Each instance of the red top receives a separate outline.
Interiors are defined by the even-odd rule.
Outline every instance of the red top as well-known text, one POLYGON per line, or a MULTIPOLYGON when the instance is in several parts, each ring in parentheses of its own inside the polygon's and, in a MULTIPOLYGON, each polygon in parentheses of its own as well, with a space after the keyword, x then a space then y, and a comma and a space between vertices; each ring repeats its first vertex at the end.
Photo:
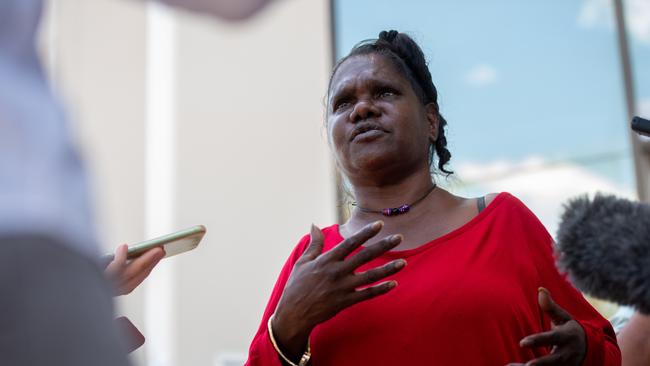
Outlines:
MULTIPOLYGON (((461 228, 414 249, 389 252, 361 267, 360 271, 379 266, 397 258, 405 258, 409 264, 401 271, 390 277, 400 284, 387 294, 348 308, 315 328, 310 336, 312 351, 312 365, 356 366, 361 365, 485 365, 503 366, 511 362, 524 362, 548 353, 547 349, 520 348, 518 344, 523 337, 550 329, 550 319, 538 308, 537 289, 542 286, 548 289, 556 302, 571 314, 585 329, 588 346, 584 365, 621 365, 620 354, 611 326, 556 269, 552 252, 552 238, 531 211, 516 198, 503 192, 481 213, 461 228)), ((270 298, 259 329, 251 345, 247 365, 281 366, 278 355, 271 344, 267 330, 267 320, 274 311, 294 264, 306 248, 310 239, 308 234, 297 245, 282 270, 270 298)), ((342 241, 337 224, 324 229, 324 251, 329 250, 342 241)))

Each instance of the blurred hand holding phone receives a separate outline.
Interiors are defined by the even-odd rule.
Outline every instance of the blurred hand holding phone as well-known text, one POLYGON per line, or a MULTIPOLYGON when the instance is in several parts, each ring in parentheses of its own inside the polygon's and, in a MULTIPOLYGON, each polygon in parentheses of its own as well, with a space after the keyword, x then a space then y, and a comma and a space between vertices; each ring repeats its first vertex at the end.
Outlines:
MULTIPOLYGON (((158 262, 164 258, 176 255, 196 248, 206 233, 206 227, 199 225, 190 228, 129 246, 122 245, 117 248, 115 254, 108 254, 102 258, 105 265, 105 275, 115 284, 115 295, 125 295, 134 290, 151 272, 158 262)), ((124 338, 123 340, 129 354, 144 344, 145 340, 144 335, 125 317, 120 317, 114 320, 117 327, 124 338)))
POLYGON ((114 284, 116 296, 128 294, 143 282, 160 260, 164 258, 176 255, 196 248, 206 233, 206 227, 199 225, 190 228, 139 243, 130 246, 122 245, 117 248, 114 254, 109 254, 103 257, 106 277, 114 284))

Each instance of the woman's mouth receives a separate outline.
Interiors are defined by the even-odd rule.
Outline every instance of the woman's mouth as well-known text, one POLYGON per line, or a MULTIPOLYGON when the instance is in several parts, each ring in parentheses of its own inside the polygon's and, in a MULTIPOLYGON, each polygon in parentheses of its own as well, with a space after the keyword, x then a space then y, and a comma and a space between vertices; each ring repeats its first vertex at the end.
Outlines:
POLYGON ((370 141, 381 137, 387 132, 378 126, 374 124, 361 124, 356 127, 353 132, 349 141, 364 142, 370 141))
POLYGON ((384 135, 385 133, 384 131, 378 130, 369 130, 367 131, 359 134, 354 137, 353 141, 358 142, 368 142, 376 139, 384 135))

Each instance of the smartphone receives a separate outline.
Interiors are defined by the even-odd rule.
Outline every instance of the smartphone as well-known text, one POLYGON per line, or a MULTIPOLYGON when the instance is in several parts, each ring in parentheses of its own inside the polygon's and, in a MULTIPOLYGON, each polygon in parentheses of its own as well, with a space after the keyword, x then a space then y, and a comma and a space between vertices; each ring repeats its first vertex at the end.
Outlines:
POLYGON ((119 332, 121 336, 124 338, 123 341, 127 348, 127 353, 131 353, 140 347, 145 343, 145 338, 143 334, 138 330, 128 318, 124 317, 120 317, 114 320, 119 332))
MULTIPOLYGON (((198 225, 190 228, 179 231, 132 245, 128 247, 127 258, 132 259, 136 258, 152 248, 161 247, 165 250, 165 258, 179 254, 196 248, 199 244, 206 232, 206 227, 202 225, 198 225)), ((114 259, 114 254, 108 254, 103 257, 103 261, 106 265, 114 259)))
POLYGON ((632 129, 639 134, 645 136, 650 137, 650 120, 645 119, 637 116, 635 116, 632 121, 631 126, 632 129))

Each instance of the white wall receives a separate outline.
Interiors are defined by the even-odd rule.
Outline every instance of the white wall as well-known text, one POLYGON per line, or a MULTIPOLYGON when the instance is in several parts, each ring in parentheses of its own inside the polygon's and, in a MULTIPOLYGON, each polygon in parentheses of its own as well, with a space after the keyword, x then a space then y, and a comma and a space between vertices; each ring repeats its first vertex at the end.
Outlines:
MULTIPOLYGON (((171 165, 176 178, 171 184, 170 205, 171 226, 178 229, 200 223, 208 226, 208 234, 197 251, 164 261, 147 284, 122 301, 122 310, 143 330, 149 341, 135 356, 136 364, 154 364, 150 348, 165 344, 165 331, 171 338, 170 346, 156 349, 172 358, 158 357, 160 366, 170 359, 170 365, 212 365, 217 354, 246 352, 277 274, 288 253, 312 222, 325 226, 335 221, 336 204, 331 159, 322 127, 323 103, 330 61, 329 0, 284 0, 273 4, 249 22, 233 24, 180 12, 173 15, 175 58, 172 66, 173 86, 174 104, 171 109, 174 132, 171 165), (150 319, 145 316, 161 306, 173 310, 171 319, 150 319), (147 334, 154 321, 160 330, 147 334), (160 274, 173 275, 166 281, 160 274)), ((92 173, 104 246, 110 248, 121 242, 143 240, 147 231, 146 196, 157 182, 146 182, 146 144, 156 124, 147 126, 147 103, 152 91, 147 89, 147 72, 156 60, 147 60, 149 42, 147 7, 140 1, 112 0, 49 0, 55 3, 44 39, 53 56, 52 73, 69 106, 92 173)))
POLYGON ((244 351, 257 328, 265 302, 279 270, 289 252, 313 222, 323 225, 333 223, 335 218, 335 199, 328 148, 322 133, 322 101, 325 93, 330 56, 329 51, 327 1, 289 1, 276 3, 251 23, 236 26, 180 16, 178 26, 178 111, 177 115, 178 147, 177 221, 181 227, 204 221, 211 230, 200 255, 178 258, 179 333, 193 336, 180 339, 180 351, 187 365, 204 364, 211 352, 244 351))

